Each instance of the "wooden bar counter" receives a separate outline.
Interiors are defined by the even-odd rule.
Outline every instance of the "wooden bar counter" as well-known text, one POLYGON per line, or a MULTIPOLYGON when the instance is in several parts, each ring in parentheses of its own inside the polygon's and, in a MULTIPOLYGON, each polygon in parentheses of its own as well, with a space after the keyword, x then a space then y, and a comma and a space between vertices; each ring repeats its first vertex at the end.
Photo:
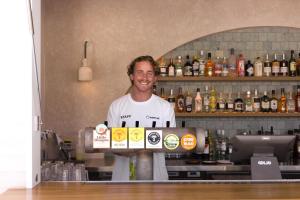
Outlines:
POLYGON ((13 200, 30 199, 34 200, 39 199, 47 200, 64 199, 85 199, 89 200, 96 199, 98 200, 105 199, 113 200, 126 199, 130 200, 135 199, 141 199, 145 200, 152 199, 176 200, 191 199, 300 199, 300 183, 294 182, 254 183, 200 183, 196 182, 186 183, 174 183, 176 182, 168 183, 82 183, 44 182, 32 189, 11 189, 0 195, 0 200, 13 200))

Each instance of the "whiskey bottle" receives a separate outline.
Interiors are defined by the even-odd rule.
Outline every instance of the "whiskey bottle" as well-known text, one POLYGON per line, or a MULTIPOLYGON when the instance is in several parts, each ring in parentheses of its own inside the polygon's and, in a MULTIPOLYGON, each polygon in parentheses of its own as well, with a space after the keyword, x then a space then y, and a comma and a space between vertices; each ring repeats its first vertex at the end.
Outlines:
POLYGON ((192 104, 193 106, 193 97, 191 95, 189 89, 185 98, 185 104, 186 112, 192 112, 193 109, 192 104))
POLYGON ((164 57, 162 57, 159 61, 160 76, 164 76, 163 77, 167 76, 167 67, 164 57))
POLYGON ((209 102, 210 96, 209 95, 208 86, 205 86, 205 91, 203 97, 203 107, 205 112, 209 112, 210 111, 209 108, 209 102))
POLYGON ((235 77, 237 75, 236 70, 236 63, 237 59, 234 52, 234 48, 231 48, 230 51, 230 55, 228 59, 228 60, 229 76, 231 77, 235 77))
POLYGON ((264 112, 269 112, 270 110, 270 100, 267 94, 267 91, 264 91, 264 94, 262 98, 261 99, 261 111, 264 112))
POLYGON ((189 55, 186 56, 186 61, 184 67, 184 76, 192 76, 193 72, 192 71, 193 68, 191 63, 190 62, 189 55))
POLYGON ((205 74, 205 63, 206 65, 205 60, 204 51, 202 50, 200 51, 199 64, 199 76, 204 76, 205 74))
POLYGON ((199 65, 200 67, 199 59, 197 55, 195 55, 193 56, 192 67, 192 75, 195 76, 199 76, 199 65))
POLYGON ((258 76, 259 77, 263 75, 263 65, 261 59, 260 61, 260 57, 257 57, 257 58, 254 64, 254 76, 258 76))
POLYGON ((221 76, 222 74, 223 61, 222 60, 220 57, 217 57, 216 62, 214 69, 214 73, 212 73, 216 76, 221 76))
POLYGON ((226 100, 226 111, 231 112, 235 111, 234 110, 234 102, 232 97, 232 93, 231 92, 228 94, 228 98, 226 100))
POLYGON ((272 66, 270 65, 272 65, 270 61, 269 60, 269 54, 266 54, 266 59, 265 59, 263 71, 264 71, 264 76, 265 76, 269 77, 271 74, 272 66))
POLYGON ((213 85, 210 93, 209 102, 209 106, 210 112, 216 112, 217 101, 216 96, 216 91, 213 85))
POLYGON ((296 107, 295 104, 295 99, 293 97, 292 91, 290 91, 289 94, 289 96, 287 100, 287 112, 289 113, 291 113, 295 112, 296 107))
POLYGON ((251 92, 249 91, 247 91, 245 101, 245 111, 248 112, 253 112, 253 105, 251 96, 251 92))
POLYGON ((285 92, 284 88, 281 88, 281 95, 278 108, 279 110, 279 112, 286 112, 287 108, 286 110, 286 99, 285 92))
POLYGON ((274 60, 272 62, 272 75, 274 76, 278 76, 280 71, 280 63, 277 59, 277 55, 275 52, 274 56, 274 60))
POLYGON ((241 97, 240 92, 238 92, 238 95, 234 102, 234 111, 239 112, 243 112, 244 110, 244 103, 242 98, 241 97))
POLYGON ((202 112, 202 99, 200 91, 200 88, 197 88, 197 93, 195 99, 195 112, 202 112))
POLYGON ((229 72, 228 69, 228 65, 227 58, 225 57, 223 58, 222 67, 222 75, 223 77, 227 77, 229 72))
POLYGON ((225 110, 225 100, 224 100, 222 92, 221 93, 220 91, 219 96, 217 100, 217 110, 220 112, 224 112, 225 110))
POLYGON ((183 63, 182 62, 182 57, 181 56, 177 56, 176 63, 175 61, 176 74, 175 72, 176 76, 183 76, 183 72, 182 67, 183 63))
POLYGON ((297 93, 295 97, 296 111, 299 112, 300 112, 300 85, 297 85, 297 93))
POLYGON ((171 57, 170 62, 168 66, 168 71, 167 69, 168 73, 168 76, 173 77, 175 76, 175 65, 173 63, 173 57, 172 59, 171 57))
POLYGON ((297 60, 296 65, 297 76, 300 76, 300 54, 299 52, 299 56, 297 60))
POLYGON ((173 93, 173 89, 170 90, 170 95, 168 97, 168 101, 172 107, 174 110, 175 108, 175 103, 176 103, 174 94, 173 93))
POLYGON ((245 67, 245 76, 249 77, 254 76, 254 69, 253 65, 249 59, 245 67))
POLYGON ((208 59, 205 66, 205 76, 210 77, 214 76, 213 75, 214 69, 214 63, 211 58, 211 54, 209 51, 208 55, 208 59))
POLYGON ((243 54, 239 54, 239 58, 237 60, 237 72, 238 76, 243 77, 245 76, 245 60, 243 56, 243 54))
POLYGON ((184 96, 182 92, 182 88, 180 87, 179 86, 178 96, 177 94, 176 103, 176 111, 179 112, 184 112, 185 108, 184 101, 185 101, 184 96))
POLYGON ((288 76, 288 68, 289 64, 287 60, 285 59, 285 55, 283 52, 282 57, 282 61, 280 63, 280 74, 283 76, 288 76))
POLYGON ((160 95, 161 98, 165 100, 167 100, 167 96, 165 94, 164 88, 161 88, 160 95))
POLYGON ((272 90, 272 96, 270 102, 270 108, 271 112, 278 112, 278 99, 277 99, 275 94, 275 90, 272 90))
POLYGON ((258 97, 258 92, 256 88, 255 90, 253 100, 253 111, 256 112, 260 112, 261 110, 261 100, 259 96, 258 97))
POLYGON ((291 55, 289 63, 289 76, 293 76, 292 77, 296 76, 296 61, 294 55, 294 50, 291 50, 291 55))

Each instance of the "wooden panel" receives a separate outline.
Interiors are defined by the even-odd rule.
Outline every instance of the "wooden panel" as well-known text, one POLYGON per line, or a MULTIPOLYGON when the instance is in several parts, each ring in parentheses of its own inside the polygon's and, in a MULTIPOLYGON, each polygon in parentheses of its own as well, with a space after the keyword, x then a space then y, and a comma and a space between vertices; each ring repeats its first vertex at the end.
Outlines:
POLYGON ((238 184, 211 183, 207 184, 203 183, 182 183, 154 184, 150 183, 146 184, 141 183, 139 184, 106 184, 62 183, 43 183, 32 189, 13 189, 9 190, 2 195, 0 195, 0 199, 6 200, 35 199, 51 200, 60 199, 70 199, 74 200, 85 199, 95 199, 99 200, 104 199, 114 200, 125 199, 141 199, 145 200, 156 199, 172 200, 193 199, 293 199, 300 198, 299 183, 268 183, 252 184, 248 183, 238 184))
POLYGON ((234 81, 238 82, 251 81, 300 81, 300 76, 292 77, 287 76, 287 77, 280 76, 276 77, 196 77, 190 76, 192 77, 187 76, 177 77, 163 77, 159 76, 158 79, 158 81, 165 82, 176 81, 174 82, 187 81, 196 81, 194 82, 201 81, 234 81))
POLYGON ((300 117, 300 113, 297 112, 293 113, 282 113, 276 112, 278 113, 266 112, 220 112, 210 113, 202 112, 198 113, 194 112, 187 113, 189 112, 176 112, 176 117, 300 117))

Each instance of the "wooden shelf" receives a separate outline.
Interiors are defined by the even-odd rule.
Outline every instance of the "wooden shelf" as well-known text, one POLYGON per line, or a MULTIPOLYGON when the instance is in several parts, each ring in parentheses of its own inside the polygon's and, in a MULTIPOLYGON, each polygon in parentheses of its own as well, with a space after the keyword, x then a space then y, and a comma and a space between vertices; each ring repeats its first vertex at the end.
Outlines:
POLYGON ((300 117, 300 112, 290 113, 281 113, 263 112, 220 112, 210 113, 202 112, 198 113, 192 112, 191 113, 185 112, 179 113, 181 112, 176 112, 176 117, 300 117))
POLYGON ((158 81, 163 82, 168 82, 173 81, 171 82, 190 81, 192 82, 203 81, 244 81, 242 82, 249 81, 300 81, 300 76, 292 77, 287 76, 285 77, 281 76, 275 77, 196 77, 190 76, 192 77, 187 76, 177 77, 164 77, 158 76, 158 81))

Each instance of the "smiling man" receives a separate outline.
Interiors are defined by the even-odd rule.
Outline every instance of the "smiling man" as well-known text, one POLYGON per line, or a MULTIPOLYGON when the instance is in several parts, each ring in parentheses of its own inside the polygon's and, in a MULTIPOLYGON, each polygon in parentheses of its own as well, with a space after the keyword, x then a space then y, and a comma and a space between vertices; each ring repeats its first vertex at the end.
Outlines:
MULTIPOLYGON (((109 127, 121 127, 123 121, 127 127, 135 127, 137 120, 140 127, 152 127, 154 121, 157 127, 165 127, 168 120, 171 128, 176 126, 174 110, 168 102, 157 96, 152 93, 152 89, 157 79, 158 72, 157 69, 157 64, 151 56, 140 56, 132 61, 128 68, 128 72, 132 85, 130 92, 114 101, 109 108, 107 119, 109 127)), ((132 154, 115 155, 115 161, 112 180, 117 181, 124 181, 129 180, 130 173, 129 172, 129 162, 132 154)), ((153 174, 152 178, 155 180, 168 180, 168 175, 166 170, 164 153, 153 153, 153 174)), ((138 159, 140 166, 147 166, 147 162, 141 164, 138 159)), ((137 153, 140 154, 144 152, 140 149, 137 153)), ((144 179, 150 180, 151 178, 145 176, 144 179)), ((146 171, 148 169, 142 169, 146 171)))

